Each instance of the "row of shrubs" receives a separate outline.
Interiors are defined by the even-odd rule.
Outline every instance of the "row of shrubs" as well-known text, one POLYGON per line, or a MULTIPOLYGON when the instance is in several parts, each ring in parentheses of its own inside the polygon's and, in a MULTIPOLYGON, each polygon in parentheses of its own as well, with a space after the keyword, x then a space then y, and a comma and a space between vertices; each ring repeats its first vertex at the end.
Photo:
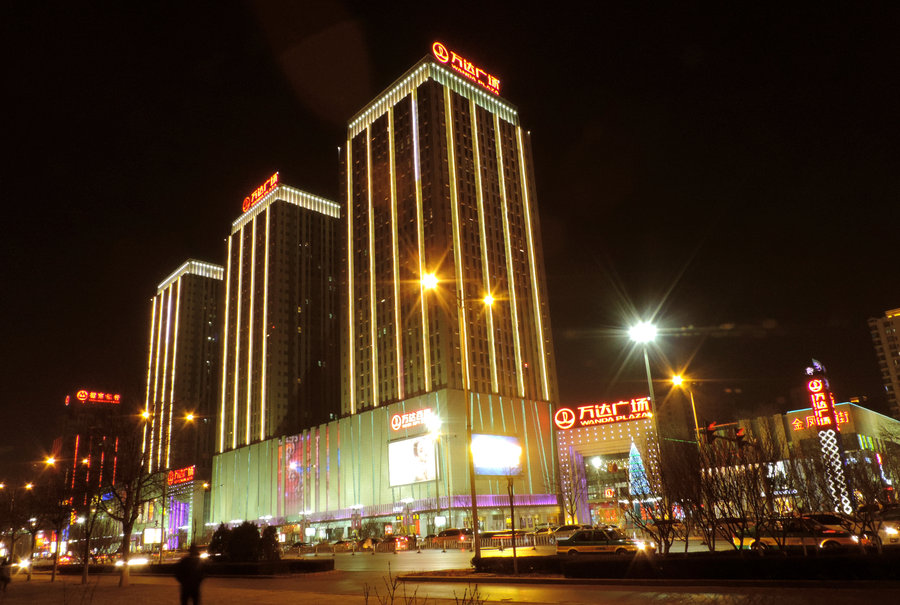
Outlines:
MULTIPOLYGON (((747 553, 688 553, 663 557, 598 555, 580 555, 575 557, 566 555, 520 557, 517 561, 519 574, 560 574, 568 578, 642 579, 695 579, 812 580, 867 580, 900 581, 900 552, 892 551, 879 556, 865 555, 855 552, 829 553, 820 550, 807 557, 783 554, 763 556, 747 553)), ((513 560, 509 557, 472 558, 472 563, 478 573, 513 574, 513 560)))

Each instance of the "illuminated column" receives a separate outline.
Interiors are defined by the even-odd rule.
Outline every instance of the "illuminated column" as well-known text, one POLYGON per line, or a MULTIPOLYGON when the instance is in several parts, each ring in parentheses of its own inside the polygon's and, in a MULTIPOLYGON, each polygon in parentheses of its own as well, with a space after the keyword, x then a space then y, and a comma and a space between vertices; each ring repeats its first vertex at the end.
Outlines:
POLYGON ((851 493, 844 471, 844 456, 834 406, 834 397, 828 382, 824 366, 814 359, 813 365, 807 369, 808 380, 806 386, 810 394, 813 414, 815 419, 822 458, 824 463, 826 486, 831 499, 834 511, 852 515, 854 511, 851 493))

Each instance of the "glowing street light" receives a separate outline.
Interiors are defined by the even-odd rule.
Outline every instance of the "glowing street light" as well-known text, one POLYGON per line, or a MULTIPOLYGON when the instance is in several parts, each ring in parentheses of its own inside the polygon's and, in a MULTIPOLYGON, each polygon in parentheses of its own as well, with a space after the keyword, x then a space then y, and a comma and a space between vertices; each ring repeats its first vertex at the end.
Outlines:
MULTIPOLYGON (((480 557, 479 521, 476 494, 474 459, 475 454, 472 450, 472 439, 473 421, 470 406, 470 395, 468 385, 468 368, 465 360, 461 360, 463 370, 462 385, 466 415, 466 433, 467 453, 470 487, 471 512, 473 529, 473 549, 475 557, 480 557)), ((463 298, 462 290, 458 289, 456 297, 459 337, 462 342, 465 329, 463 318, 463 310, 467 301, 463 298)), ((435 273, 428 273, 421 275, 420 284, 424 290, 436 290, 439 280, 435 273)), ((487 307, 491 307, 495 299, 489 292, 481 300, 487 307)), ((463 349, 463 343, 461 342, 461 353, 463 349)))
POLYGON ((635 342, 641 344, 646 344, 655 340, 657 333, 657 328, 648 322, 641 322, 629 328, 629 337, 635 342))
MULTIPOLYGON (((699 449, 700 446, 700 432, 696 410, 693 393, 689 385, 684 386, 689 394, 695 429, 695 439, 699 449)), ((672 376, 672 382, 674 386, 681 387, 684 383, 684 378, 680 375, 672 376)))

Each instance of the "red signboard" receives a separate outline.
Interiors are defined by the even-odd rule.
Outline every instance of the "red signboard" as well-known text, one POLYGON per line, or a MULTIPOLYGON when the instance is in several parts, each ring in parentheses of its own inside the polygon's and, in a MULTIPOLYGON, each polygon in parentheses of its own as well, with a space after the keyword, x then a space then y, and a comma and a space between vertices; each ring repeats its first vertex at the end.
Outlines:
POLYGON ((555 425, 562 430, 648 418, 652 416, 651 405, 649 397, 643 397, 621 402, 607 403, 587 404, 573 408, 563 406, 556 411, 554 418, 555 425))
POLYGON ((392 430, 396 431, 409 428, 427 423, 432 414, 431 408, 426 408, 415 411, 401 414, 395 414, 391 417, 390 422, 392 430))
POLYGON ((192 481, 194 478, 195 466, 192 466, 168 471, 167 478, 167 485, 172 486, 192 481))
POLYGON ((275 173, 262 184, 258 187, 248 196, 243 200, 242 210, 246 212, 257 203, 273 191, 279 184, 279 173, 275 173))
POLYGON ((832 425, 834 414, 834 398, 832 394, 825 384, 825 380, 820 378, 814 378, 808 382, 807 387, 810 393, 811 398, 813 415, 817 426, 825 426, 832 425))
POLYGON ((445 64, 458 73, 475 83, 495 94, 500 94, 500 83, 499 79, 473 64, 460 55, 451 50, 449 50, 440 42, 435 41, 432 46, 432 51, 434 56, 440 63, 445 64))
MULTIPOLYGON (((77 400, 83 403, 110 403, 117 404, 122 400, 119 394, 108 393, 82 389, 77 391, 75 396, 77 400)), ((68 396, 67 398, 66 405, 68 405, 68 396)))

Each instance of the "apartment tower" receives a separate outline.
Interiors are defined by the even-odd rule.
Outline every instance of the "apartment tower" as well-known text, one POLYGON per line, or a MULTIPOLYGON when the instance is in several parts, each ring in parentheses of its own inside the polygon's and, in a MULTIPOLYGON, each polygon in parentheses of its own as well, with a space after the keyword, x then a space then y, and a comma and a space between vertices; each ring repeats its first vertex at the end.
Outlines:
POLYGON ((897 397, 900 392, 900 339, 897 334, 900 329, 900 309, 894 309, 885 312, 884 317, 868 319, 868 323, 874 344, 880 370, 891 413, 894 418, 900 419, 900 402, 897 397))
POLYGON ((146 419, 144 450, 148 453, 149 470, 181 468, 196 465, 199 475, 208 479, 211 466, 216 397, 218 386, 220 317, 219 310, 222 298, 223 268, 215 264, 194 260, 188 260, 158 285, 157 292, 152 301, 144 415, 146 419))
POLYGON ((222 452, 280 435, 295 433, 304 428, 336 418, 339 412, 339 321, 337 309, 337 242, 340 212, 338 204, 285 185, 276 173, 244 199, 243 213, 233 224, 227 243, 222 367, 215 452, 222 452))
POLYGON ((351 119, 342 160, 346 181, 344 284, 344 336, 342 413, 351 414, 445 389, 541 402, 556 402, 556 380, 529 135, 520 125, 516 108, 499 96, 500 80, 438 42, 433 51, 351 119))

